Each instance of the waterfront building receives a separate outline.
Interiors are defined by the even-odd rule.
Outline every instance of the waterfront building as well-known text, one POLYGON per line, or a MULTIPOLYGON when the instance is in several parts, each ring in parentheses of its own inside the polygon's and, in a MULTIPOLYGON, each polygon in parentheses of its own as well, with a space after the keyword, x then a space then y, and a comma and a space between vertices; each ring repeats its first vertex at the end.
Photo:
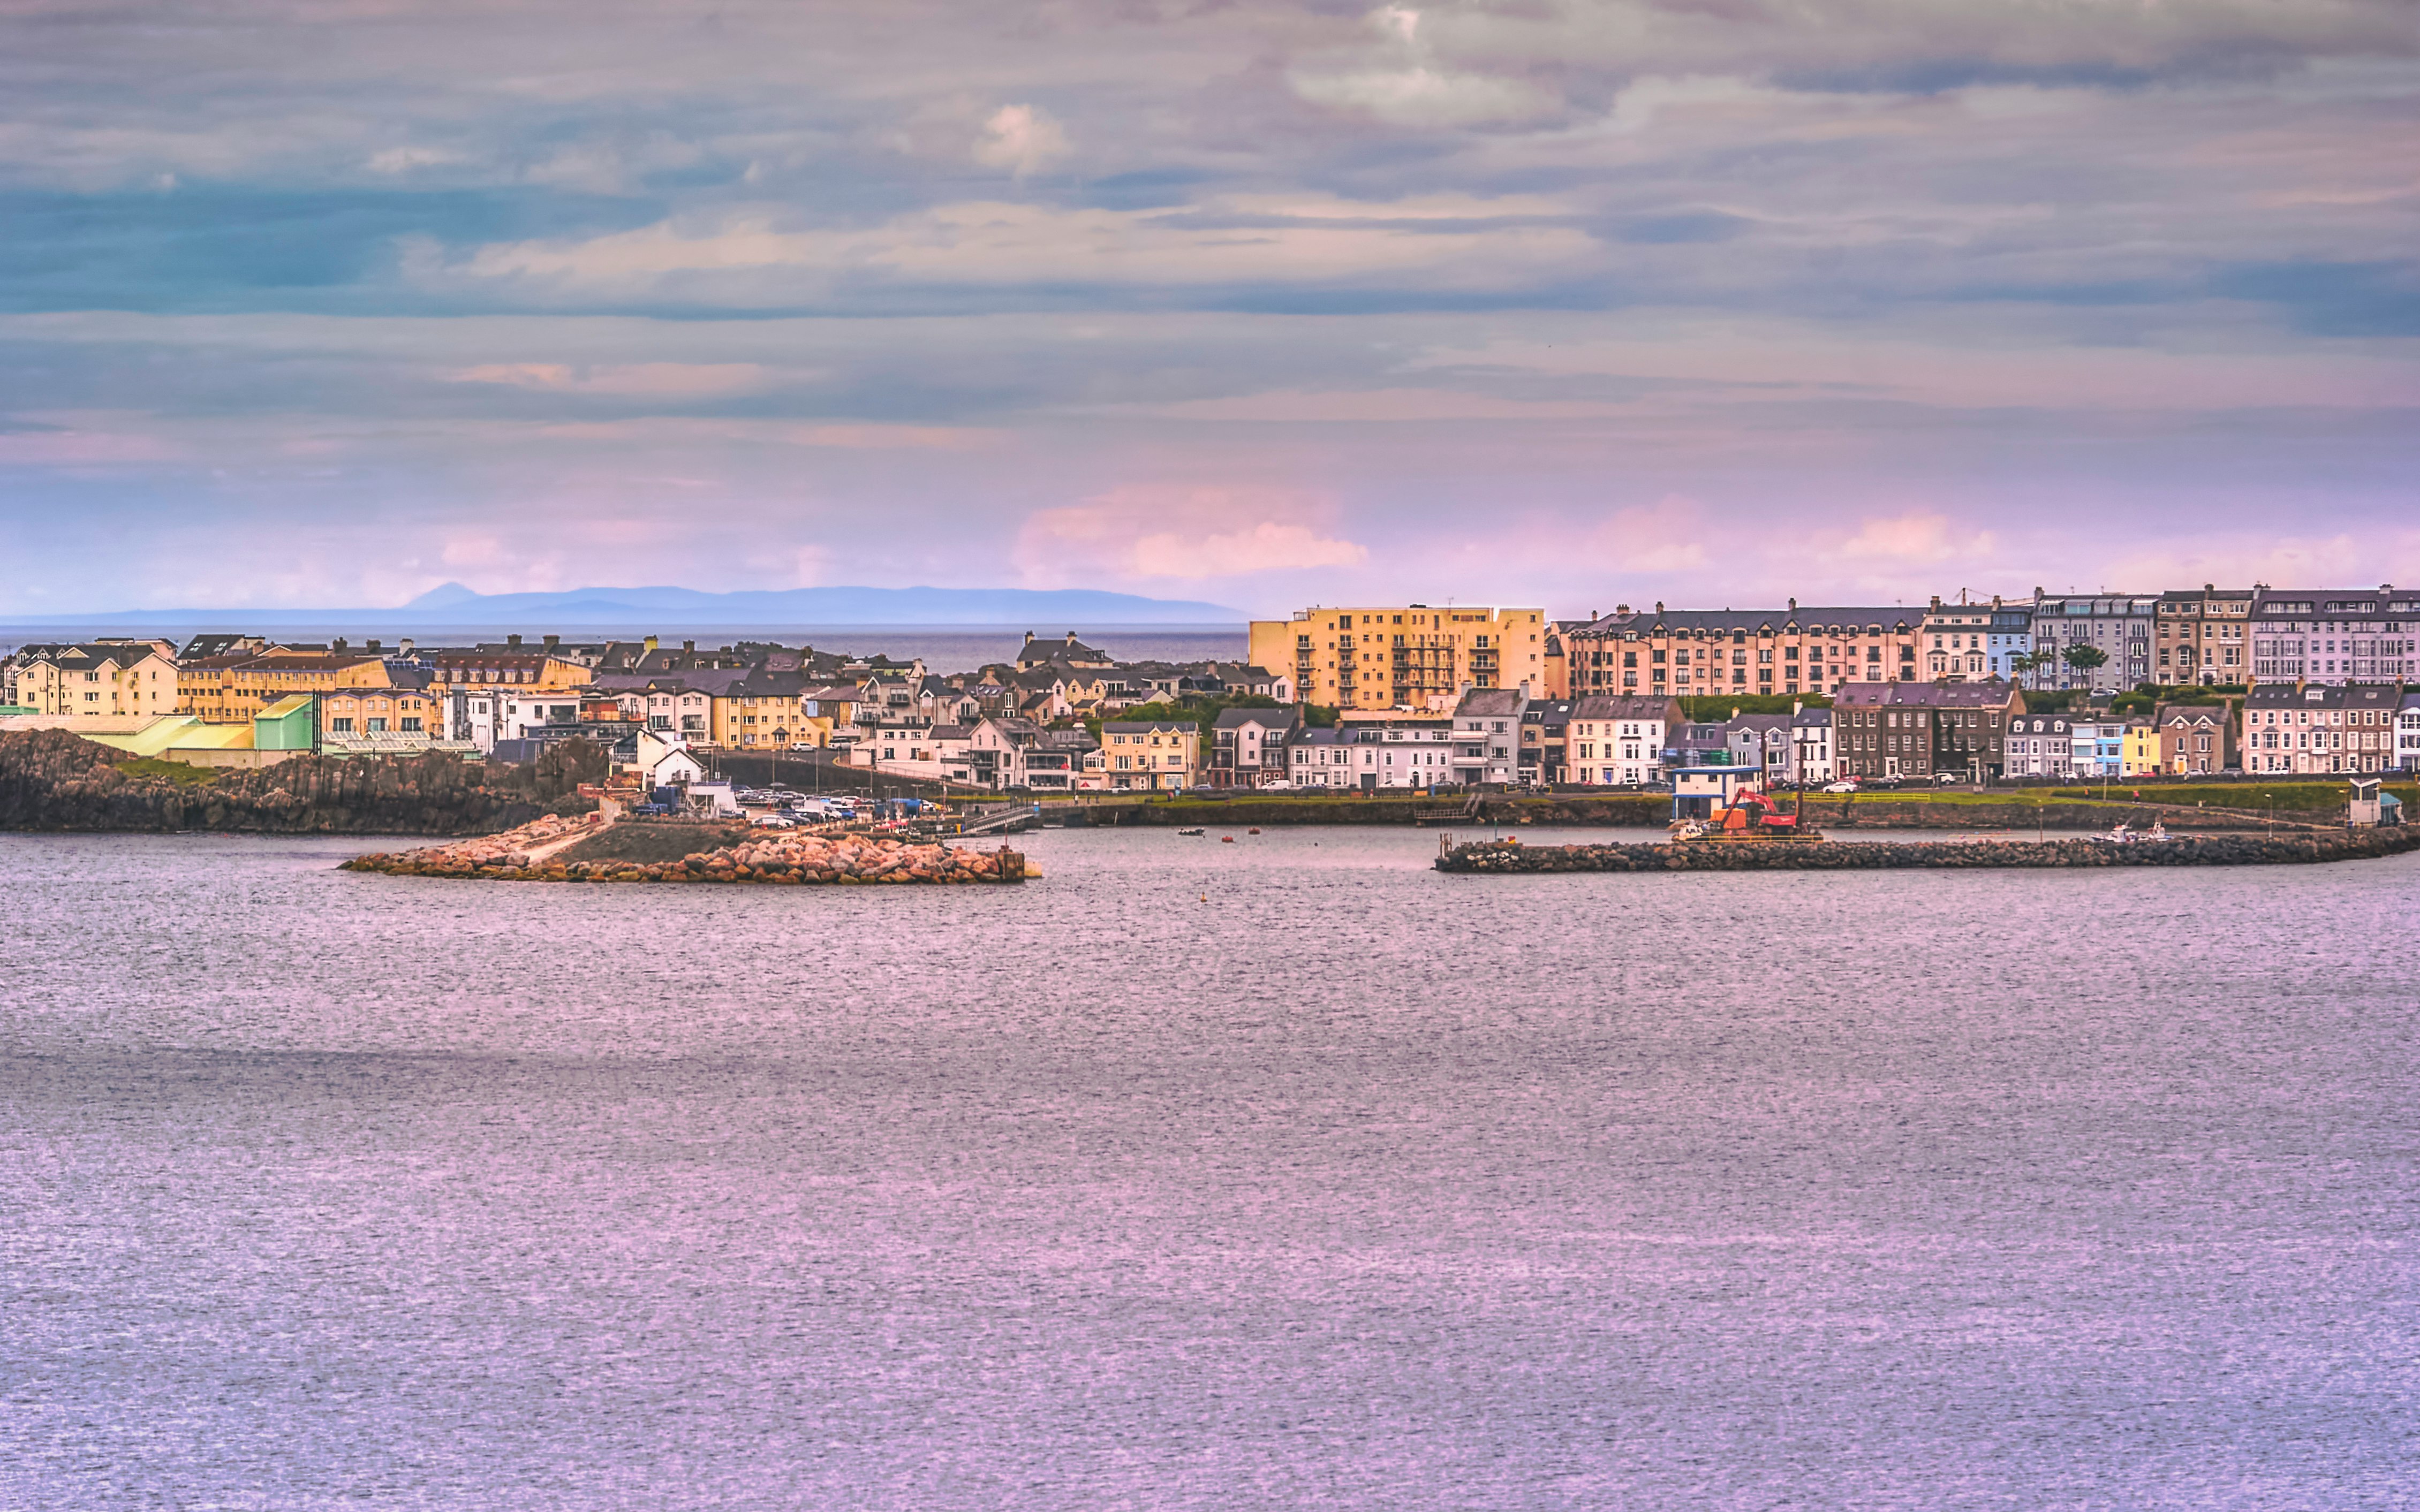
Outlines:
POLYGON ((1230 708, 1221 711, 1213 723, 1209 780, 1216 786, 1252 787, 1288 776, 1287 744, 1302 728, 1302 713, 1298 704, 1275 708, 1230 708))
POLYGON ((2382 585, 2375 589, 2255 590, 2251 607, 2252 683, 2327 684, 2420 681, 2420 591, 2382 585))
POLYGON ((430 671, 433 684, 449 688, 454 687, 535 688, 554 691, 587 686, 597 674, 581 661, 550 649, 523 647, 518 635, 500 647, 430 648, 416 656, 430 671))
POLYGON ((2159 709, 2154 717, 2159 737, 2160 770, 2178 776, 2213 775, 2234 768, 2238 763, 2234 725, 2228 705, 2169 704, 2159 709))
POLYGON ((1792 717, 1790 731, 1791 759, 1790 780, 1818 787, 1835 779, 1836 771, 1833 754, 1833 711, 1828 708, 1803 708, 1792 717))
POLYGON ((56 729, 121 723, 132 717, 160 717, 180 713, 178 665, 156 642, 128 640, 71 643, 21 652, 15 667, 11 705, 67 721, 56 729))
POLYGON ((1572 672, 1571 635, 1593 624, 1597 617, 1592 611, 1589 618, 1549 621, 1544 644, 1544 676, 1542 682, 1544 698, 1568 701, 1577 696, 1572 672))
POLYGON ((1793 715, 1735 715, 1723 725, 1730 764, 1754 767, 1763 772, 1776 784, 1789 780, 1791 766, 1791 728, 1793 715))
POLYGON ((1962 683, 1852 683, 1840 688, 1834 698, 1835 770, 1838 777, 1930 779, 1937 773, 1950 773, 1964 780, 1984 780, 2007 775, 2006 729, 2024 710, 2023 694, 2011 682, 1979 681, 1962 683))
POLYGON ((1177 719, 1104 721, 1101 739, 1111 791, 1178 790, 1193 785, 1200 766, 1200 729, 1193 721, 1177 719))
POLYGON ((2162 594, 2155 604, 2155 645, 2152 681, 2164 686, 2245 684, 2251 673, 2250 620, 2256 589, 2220 589, 2207 582, 2199 590, 2179 590, 2162 594))
POLYGON ((2033 671, 2025 686, 2042 689, 2086 689, 2099 692, 2123 691, 2150 679, 2157 596, 2121 594, 2047 595, 2037 586, 2030 609, 2030 644, 2036 657, 2048 654, 2049 661, 2033 671), (2065 658, 2069 648, 2087 645, 2105 658, 2097 668, 2080 670, 2065 658))
POLYGON ((209 688, 196 687, 192 712, 206 718, 247 723, 271 704, 297 694, 325 694, 347 688, 393 687, 395 673, 383 655, 364 652, 274 649, 261 655, 240 658, 209 674, 209 688), (224 713, 205 713, 200 705, 205 702, 224 713))
POLYGON ((1686 720, 1674 726, 1668 753, 1668 764, 1677 768, 1728 764, 1730 760, 1729 732, 1724 722, 1710 720, 1686 720))
MULTIPOLYGON (((615 673, 598 675, 592 686, 597 694, 614 697, 621 707, 622 718, 655 731, 676 733, 688 744, 704 745, 714 740, 714 698, 747 677, 745 670, 714 669, 652 675, 615 673)), ((442 681, 436 686, 448 692, 462 686, 442 681)), ((480 685, 472 685, 473 690, 489 691, 480 685)))
POLYGON ((1452 766, 1454 780, 1465 786, 1514 783, 1518 777, 1519 727, 1529 697, 1524 688, 1474 688, 1464 694, 1453 709, 1452 766))
POLYGON ((2397 768, 2407 773, 2420 773, 2420 689, 2404 694, 2397 713, 2395 755, 2397 768))
POLYGON ((1684 721, 1681 707, 1675 699, 1592 694, 1573 700, 1567 726, 1570 780, 1586 785, 1640 787, 1659 784, 1666 772, 1668 737, 1684 721))
POLYGON ((1573 701, 1567 698, 1544 698, 1531 701, 1523 710, 1518 771, 1521 781, 1552 785, 1567 780, 1569 742, 1568 730, 1573 701))
POLYGON ((2275 684, 2255 685, 2243 702, 2240 737, 2243 765, 2247 774, 2310 775, 2379 772, 2395 765, 2402 695, 2393 684, 2275 684))
POLYGON ((1677 610, 1659 603, 1652 612, 1619 605, 1614 613, 1564 633, 1566 672, 1574 696, 1601 692, 1630 696, 1788 695, 1830 692, 1848 682, 1916 681, 1920 675, 1918 651, 1923 614, 1898 608, 1803 608, 1792 598, 1784 609, 1677 610))
POLYGON ((1920 625, 1921 662, 1926 678, 1936 681, 2009 680, 2017 674, 2009 658, 2030 650, 2031 606, 2008 606, 1995 594, 1987 605, 1962 602, 1947 604, 1935 595, 1920 625))
POLYGON ((1544 697, 1544 612, 1538 609, 1411 605, 1309 609, 1282 621, 1255 621, 1249 626, 1248 662, 1291 679, 1295 697, 1304 702, 1344 710, 1401 708, 1444 712, 1465 689, 1512 689, 1544 697))
POLYGON ((1298 786, 1348 789, 1372 792, 1388 789, 1434 789, 1458 781, 1453 765, 1454 719, 1450 716, 1396 711, 1373 712, 1342 718, 1334 730, 1304 730, 1289 741, 1287 750, 1293 781, 1298 786))
POLYGON ((2004 771, 2009 778, 2064 779, 2072 775, 2073 744, 2064 712, 2014 716, 2005 721, 2004 771))
POLYGON ((715 746, 756 754, 782 750, 798 744, 821 745, 829 741, 830 722, 810 723, 803 712, 802 700, 811 679, 803 671, 759 670, 747 671, 710 697, 710 727, 715 746))
POLYGON ((399 751, 423 748, 443 733, 443 723, 437 701, 424 689, 390 687, 342 687, 315 695, 321 744, 331 747, 361 745, 365 751, 374 747, 399 751))
POLYGON ((2088 713, 2069 721, 2071 748, 2069 765, 2070 775, 2087 781, 2124 776, 2124 743, 2127 722, 2121 716, 2088 713))
POLYGON ((2124 719, 2121 744, 2119 775, 2128 778, 2162 775, 2165 769, 2163 758, 2161 730, 2154 718, 2148 715, 2134 715, 2124 719))

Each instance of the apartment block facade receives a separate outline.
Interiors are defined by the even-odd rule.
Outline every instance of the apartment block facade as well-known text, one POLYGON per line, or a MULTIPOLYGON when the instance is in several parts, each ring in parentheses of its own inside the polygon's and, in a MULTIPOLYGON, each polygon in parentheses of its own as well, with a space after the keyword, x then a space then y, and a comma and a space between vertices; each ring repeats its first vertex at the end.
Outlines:
POLYGON ((1987 603, 1946 603, 1935 595, 1921 624, 1921 661, 1925 677, 1931 681, 2009 680, 2018 674, 2009 658, 2029 653, 2031 641, 2031 605, 2009 606, 1996 595, 1987 603))
POLYGON ((2011 683, 1983 681, 1968 683, 1863 683, 1845 686, 1834 696, 1835 774, 1844 778, 1897 778, 1927 779, 1944 772, 1963 779, 1985 779, 2006 775, 2008 729, 2024 711, 2023 693, 2011 683))
POLYGON ((2155 643, 2152 681, 2166 686, 2245 684, 2251 676, 2250 622, 2256 589, 2221 589, 2207 582, 2198 590, 2181 590, 2162 594, 2155 603, 2155 643))
POLYGON ((2263 587, 2254 593, 2250 610, 2252 683, 2338 684, 2420 681, 2420 590, 2398 590, 2390 584, 2372 589, 2281 590, 2263 587))
POLYGON ((2397 724, 2403 695, 2395 684, 2278 684, 2255 686, 2244 698, 2240 736, 2244 770, 2249 774, 2310 775, 2373 773, 2390 769, 2397 763, 2397 724))
POLYGON ((1592 693, 1573 701, 1567 729, 1570 779, 1585 785, 1639 787, 1656 784, 1666 773, 1668 736, 1684 721, 1681 705, 1672 697, 1628 697, 1592 693))
POLYGON ((1512 688, 1544 696, 1546 617, 1542 609, 1411 605, 1373 608, 1310 609, 1282 621, 1255 621, 1249 626, 1248 662, 1277 674, 1290 673, 1294 696, 1303 702, 1344 709, 1450 710, 1468 688, 1512 688))
POLYGON ((2029 674, 2025 686, 2044 689, 2086 689, 2101 692, 2123 691, 2150 679, 2158 595, 2133 594, 2046 594, 2037 587, 2031 607, 2030 634, 2033 654, 2038 657, 2047 653, 2051 659, 2029 674), (2103 659, 2098 667, 2079 668, 2066 658, 2067 651, 2081 645, 2100 652, 2103 659))
POLYGON ((1793 598, 1785 609, 1673 610, 1659 603, 1651 612, 1623 607, 1561 635, 1572 696, 1683 697, 1730 694, 1828 694, 1850 683, 1916 681, 1922 675, 1919 650, 1924 615, 1916 610, 1863 607, 1801 608, 1793 598))

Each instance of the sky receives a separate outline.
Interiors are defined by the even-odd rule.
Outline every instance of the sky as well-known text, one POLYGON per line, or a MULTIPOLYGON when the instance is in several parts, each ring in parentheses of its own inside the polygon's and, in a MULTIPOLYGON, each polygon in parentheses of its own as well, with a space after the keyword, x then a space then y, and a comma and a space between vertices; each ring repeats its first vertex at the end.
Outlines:
POLYGON ((648 582, 718 590, 847 584, 1106 588, 1277 612, 1319 602, 1503 601, 1575 614, 1621 603, 1919 602, 1932 594, 2420 580, 2420 23, 2408 0, 1537 0, 1415 7, 1168 0, 755 5, 576 0, 0 0, 0 616, 173 606, 390 606, 448 580, 490 593, 648 582))

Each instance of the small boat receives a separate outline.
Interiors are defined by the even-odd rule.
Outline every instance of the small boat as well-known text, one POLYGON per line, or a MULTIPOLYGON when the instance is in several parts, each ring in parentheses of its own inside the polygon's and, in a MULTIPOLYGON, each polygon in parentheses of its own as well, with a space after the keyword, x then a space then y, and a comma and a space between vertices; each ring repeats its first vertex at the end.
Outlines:
POLYGON ((1199 826, 1181 827, 1176 830, 1176 834, 1181 837, 1202 837, 1205 833, 1205 828, 1199 826))
POLYGON ((1255 826, 1248 829, 1248 834, 1252 835, 1258 835, 1263 832, 1259 827, 1255 826))
POLYGON ((1221 837, 1222 843, 1234 843, 1234 837, 1231 835, 1221 837))

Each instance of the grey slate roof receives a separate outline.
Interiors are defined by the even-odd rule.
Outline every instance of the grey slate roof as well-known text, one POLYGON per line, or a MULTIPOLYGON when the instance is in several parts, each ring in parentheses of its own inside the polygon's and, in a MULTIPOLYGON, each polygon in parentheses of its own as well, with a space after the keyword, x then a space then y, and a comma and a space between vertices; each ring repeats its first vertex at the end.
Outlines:
POLYGON ((1472 688, 1464 695, 1455 711, 1457 717, 1512 717, 1518 714, 1526 698, 1518 689, 1492 688, 1472 688))
POLYGON ((1605 721, 1664 721, 1669 724, 1681 723, 1683 717, 1676 701, 1668 696, 1644 696, 1591 694, 1574 701, 1569 717, 1572 720, 1605 721))
POLYGON ((1981 682, 1953 683, 1898 682, 1894 683, 1852 682, 1843 684, 1833 695, 1836 707, 2005 708, 2014 688, 2010 682, 1989 680, 1981 682))

